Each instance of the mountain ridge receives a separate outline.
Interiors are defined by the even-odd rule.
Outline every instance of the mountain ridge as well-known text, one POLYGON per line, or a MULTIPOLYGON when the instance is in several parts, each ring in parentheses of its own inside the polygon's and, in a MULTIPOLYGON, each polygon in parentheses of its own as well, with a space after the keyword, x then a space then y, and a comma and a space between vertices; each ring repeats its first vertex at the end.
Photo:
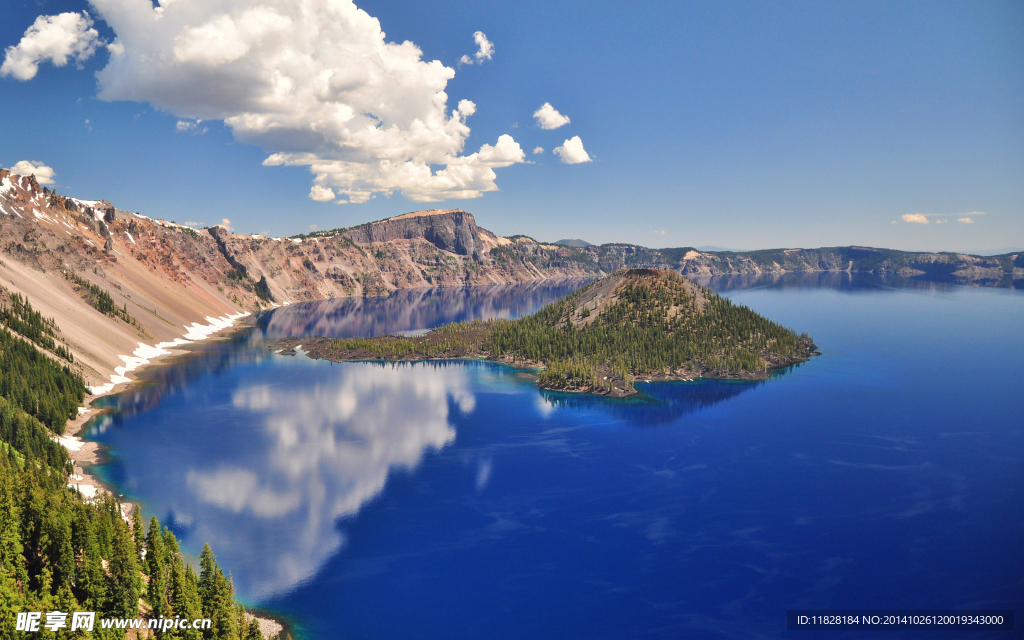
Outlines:
POLYGON ((84 200, 62 196, 39 184, 34 176, 21 176, 0 169, 0 285, 31 300, 32 305, 63 327, 62 344, 73 353, 81 373, 91 383, 106 387, 111 370, 118 381, 127 380, 125 374, 164 349, 159 344, 179 344, 231 324, 242 315, 297 302, 352 296, 384 296, 399 289, 517 283, 553 278, 598 277, 623 268, 667 269, 694 278, 731 274, 781 274, 791 272, 863 272, 988 285, 1024 287, 1024 253, 982 257, 952 253, 907 252, 858 246, 811 249, 778 249, 744 252, 708 252, 689 247, 654 249, 626 243, 580 246, 548 244, 523 235, 501 237, 477 225, 473 215, 461 209, 415 211, 351 227, 284 238, 236 233, 224 226, 197 229, 119 209, 108 200, 84 200))

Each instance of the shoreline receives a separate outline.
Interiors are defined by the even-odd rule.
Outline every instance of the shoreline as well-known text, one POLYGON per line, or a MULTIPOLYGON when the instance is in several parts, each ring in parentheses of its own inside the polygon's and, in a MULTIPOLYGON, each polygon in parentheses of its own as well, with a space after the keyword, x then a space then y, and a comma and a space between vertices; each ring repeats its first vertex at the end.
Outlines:
MULTIPOLYGON (((67 486, 76 490, 87 500, 103 494, 116 494, 115 488, 100 479, 90 468, 99 464, 105 447, 97 442, 84 440, 81 434, 89 422, 114 411, 106 407, 94 407, 93 402, 115 393, 124 393, 146 382, 140 377, 128 378, 123 374, 164 365, 167 356, 184 356, 193 350, 189 346, 205 345, 218 340, 226 340, 238 332, 254 325, 236 322, 253 314, 246 312, 216 319, 221 324, 199 325, 195 322, 186 335, 169 343, 160 343, 153 347, 140 343, 133 356, 120 356, 126 363, 125 367, 118 367, 111 376, 112 382, 99 386, 86 386, 91 391, 101 391, 86 396, 76 418, 67 422, 63 435, 54 437, 68 452, 73 464, 73 470, 67 486), (140 352, 146 353, 150 357, 142 358, 140 352)), ((293 630, 293 625, 263 608, 246 609, 246 620, 257 620, 264 638, 271 639, 286 631, 293 630)), ((121 501, 122 518, 130 525, 133 513, 138 506, 138 501, 121 501)))
MULTIPOLYGON (((73 471, 67 486, 77 490, 85 499, 91 499, 104 493, 113 493, 113 489, 85 468, 98 464, 102 448, 98 443, 84 440, 80 435, 89 422, 109 412, 106 408, 93 406, 96 401, 106 396, 127 391, 140 383, 140 377, 128 378, 125 374, 140 370, 146 367, 159 366, 166 356, 181 355, 189 352, 188 345, 206 344, 213 337, 223 338, 251 325, 245 323, 237 324, 240 319, 252 316, 249 311, 215 318, 207 317, 208 325, 193 324, 185 327, 186 333, 180 338, 152 346, 141 343, 131 356, 119 355, 125 366, 116 367, 110 375, 110 382, 99 385, 86 385, 89 394, 85 397, 76 417, 66 423, 63 435, 51 437, 67 450, 73 464, 73 471)), ((122 506, 122 514, 129 521, 135 504, 126 501, 122 506)))

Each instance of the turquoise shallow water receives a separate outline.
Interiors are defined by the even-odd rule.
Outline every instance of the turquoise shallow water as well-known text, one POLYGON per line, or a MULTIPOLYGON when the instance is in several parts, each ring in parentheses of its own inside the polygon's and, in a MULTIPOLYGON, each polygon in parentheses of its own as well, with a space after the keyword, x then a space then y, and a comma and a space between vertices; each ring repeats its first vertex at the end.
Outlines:
MULTIPOLYGON (((727 296, 815 338, 824 355, 761 384, 707 381, 642 385, 643 397, 618 401, 540 392, 529 377, 506 367, 478 362, 339 365, 267 353, 262 336, 312 332, 359 335, 415 329, 453 319, 519 315, 572 288, 453 291, 288 310, 250 333, 147 373, 150 386, 111 399, 116 411, 90 432, 112 450, 103 476, 171 525, 192 554, 208 540, 247 601, 287 614, 309 638, 573 638, 780 637, 788 608, 1024 608, 1024 393, 1024 297, 1019 291, 885 282, 865 278, 803 279, 730 283, 727 296)), ((1014 637, 1010 631, 977 637, 1014 637)))

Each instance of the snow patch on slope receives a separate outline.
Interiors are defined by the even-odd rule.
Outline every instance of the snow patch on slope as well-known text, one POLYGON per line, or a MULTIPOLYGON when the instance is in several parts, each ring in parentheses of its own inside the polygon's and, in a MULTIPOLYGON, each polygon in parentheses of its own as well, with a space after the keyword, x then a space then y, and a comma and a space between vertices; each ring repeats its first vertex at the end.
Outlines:
POLYGON ((127 383, 131 381, 125 374, 134 371, 140 367, 150 363, 152 359, 171 353, 168 348, 187 344, 204 339, 215 333, 231 326, 240 318, 248 316, 250 312, 242 312, 216 318, 208 317, 204 318, 211 324, 204 325, 197 323, 184 327, 187 331, 182 338, 178 338, 170 342, 162 342, 152 346, 140 342, 132 355, 118 355, 125 365, 115 367, 109 383, 88 387, 91 395, 103 395, 110 392, 118 384, 127 383))

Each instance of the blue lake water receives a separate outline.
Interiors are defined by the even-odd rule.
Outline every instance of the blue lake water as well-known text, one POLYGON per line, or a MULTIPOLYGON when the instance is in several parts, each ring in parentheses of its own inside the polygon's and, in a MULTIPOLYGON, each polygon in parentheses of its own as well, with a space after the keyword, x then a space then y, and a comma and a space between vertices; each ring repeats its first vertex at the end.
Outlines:
POLYGON ((578 283, 403 293, 383 300, 346 300, 283 308, 248 332, 144 373, 149 385, 108 400, 115 412, 95 424, 89 436, 109 446, 110 460, 98 470, 112 485, 172 526, 191 555, 209 541, 245 601, 287 616, 307 638, 760 638, 786 635, 900 637, 1019 637, 1019 632, 976 633, 785 632, 786 609, 1024 609, 1024 294, 1015 290, 887 281, 844 275, 709 282, 732 299, 815 338, 824 355, 762 383, 693 382, 640 385, 643 397, 620 401, 540 392, 528 374, 478 361, 392 365, 323 362, 268 353, 265 336, 369 335, 419 329, 453 320, 521 315, 573 289, 578 283))

